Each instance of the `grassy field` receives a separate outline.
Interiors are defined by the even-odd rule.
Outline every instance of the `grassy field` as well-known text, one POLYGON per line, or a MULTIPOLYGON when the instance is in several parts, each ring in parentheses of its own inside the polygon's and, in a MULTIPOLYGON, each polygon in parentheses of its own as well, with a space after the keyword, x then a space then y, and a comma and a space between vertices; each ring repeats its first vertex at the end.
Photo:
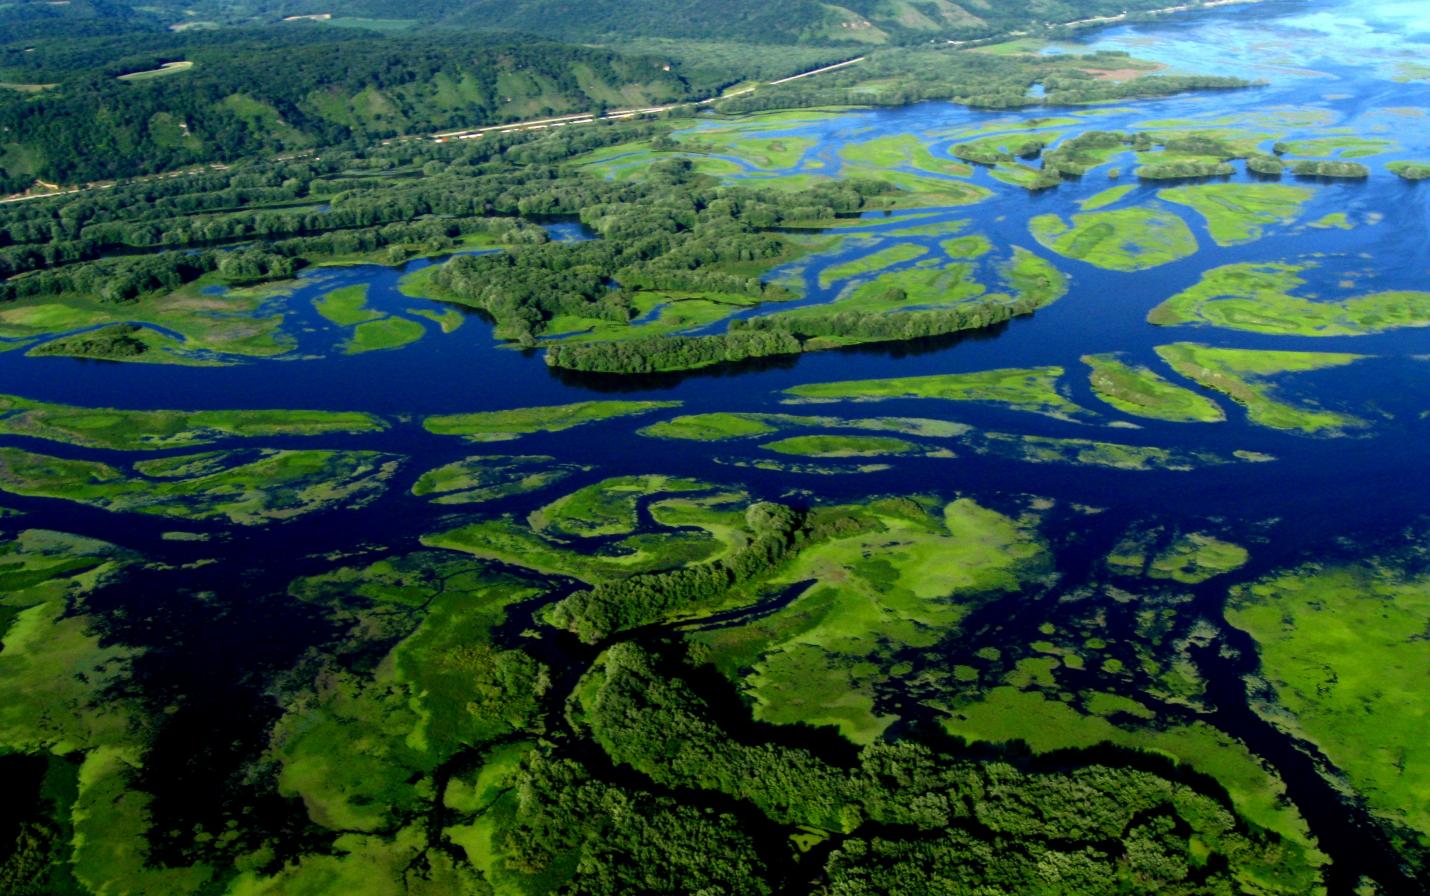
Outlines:
POLYGON ((768 721, 836 725, 844 735, 859 743, 871 742, 894 720, 875 709, 875 686, 889 677, 893 653, 911 647, 928 647, 954 632, 968 611, 992 595, 1015 587, 1044 568, 1047 554, 1036 534, 1013 519, 965 499, 931 507, 905 499, 888 499, 830 511, 852 514, 862 531, 804 549, 771 585, 815 581, 785 609, 739 628, 704 632, 691 636, 709 647, 719 668, 739 679, 755 703, 756 715, 768 721))

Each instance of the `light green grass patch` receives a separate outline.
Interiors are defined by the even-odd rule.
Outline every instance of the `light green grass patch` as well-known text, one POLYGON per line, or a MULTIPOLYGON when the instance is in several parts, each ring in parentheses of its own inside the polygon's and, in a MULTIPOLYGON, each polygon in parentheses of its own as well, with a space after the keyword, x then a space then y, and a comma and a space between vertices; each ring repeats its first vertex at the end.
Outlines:
POLYGON ((592 423, 623 417, 645 414, 656 410, 680 407, 679 401, 590 401, 564 405, 427 417, 423 424, 428 431, 440 435, 459 436, 474 442, 508 441, 536 432, 557 432, 592 423))
POLYGON ((1203 216, 1213 239, 1218 245, 1229 246, 1254 241, 1262 236, 1265 227, 1276 224, 1288 225, 1296 221, 1305 205, 1314 195, 1314 191, 1307 187, 1273 184, 1220 183, 1178 187, 1161 190, 1158 195, 1162 200, 1190 207, 1203 216))
POLYGON ((1093 196, 1081 201, 1080 206, 1084 212, 1096 211, 1119 202, 1136 188, 1136 184, 1127 184, 1109 188, 1098 193, 1093 196))
POLYGON ((1225 420, 1225 413, 1216 403, 1206 396, 1170 382, 1147 367, 1130 365, 1114 354, 1083 356, 1082 361, 1090 367, 1090 383, 1095 394, 1114 408, 1131 415, 1174 422, 1219 422, 1225 420))
POLYGON ((434 503, 447 505, 481 503, 540 490, 564 479, 573 473, 590 468, 569 464, 557 464, 551 456, 473 456, 426 471, 413 486, 412 494, 419 497, 429 497, 434 503))
POLYGON ((368 433, 383 430, 387 424, 377 416, 356 412, 283 410, 184 411, 89 408, 27 400, 16 396, 0 395, 0 434, 24 436, 86 447, 133 451, 194 447, 227 438, 249 438, 368 433))
POLYGON ((1064 372, 1061 367, 1001 369, 968 373, 825 383, 800 385, 786 390, 785 394, 798 401, 816 402, 921 399, 991 403, 1065 420, 1091 419, 1094 415, 1065 398, 1058 389, 1058 382, 1064 372))
POLYGON ((920 446, 902 439, 890 437, 844 435, 809 435, 792 437, 764 444, 762 448, 780 454, 819 458, 856 458, 889 456, 915 453, 925 451, 920 446))
POLYGON ((1039 215, 1029 222, 1030 230, 1041 245, 1066 257, 1080 260, 1098 267, 1119 271, 1139 271, 1157 267, 1195 254, 1198 248, 1197 240, 1181 218, 1162 210, 1137 207, 1126 209, 1090 212, 1072 215, 1070 224, 1055 214, 1039 215))
POLYGON ((1309 300, 1292 294, 1308 284, 1301 274, 1309 268, 1308 264, 1249 263, 1223 266, 1204 272, 1199 283, 1169 298, 1148 313, 1148 322, 1159 325, 1199 324, 1249 332, 1303 336, 1341 336, 1373 334, 1394 329, 1430 326, 1430 291, 1386 291, 1336 300, 1309 300))
POLYGON ((1277 573, 1234 592, 1227 608, 1227 620, 1257 641, 1262 673, 1276 701, 1262 710, 1271 722, 1311 742, 1343 773, 1376 815, 1392 823, 1395 838, 1423 849, 1430 844, 1430 739, 1426 739, 1425 677, 1430 665, 1430 641, 1425 636, 1425 620, 1430 617, 1430 577, 1406 574, 1388 566, 1370 561, 1351 565, 1313 566, 1277 573))
POLYGON ((1320 370, 1348 365, 1365 357, 1357 354, 1286 351, 1263 351, 1212 347, 1193 343, 1178 343, 1156 347, 1157 353, 1178 373, 1209 389, 1222 393, 1246 408, 1249 420, 1258 425, 1316 435, 1341 435, 1348 429, 1364 425, 1358 418, 1306 404, 1292 404, 1275 399, 1273 381, 1282 374, 1320 370))

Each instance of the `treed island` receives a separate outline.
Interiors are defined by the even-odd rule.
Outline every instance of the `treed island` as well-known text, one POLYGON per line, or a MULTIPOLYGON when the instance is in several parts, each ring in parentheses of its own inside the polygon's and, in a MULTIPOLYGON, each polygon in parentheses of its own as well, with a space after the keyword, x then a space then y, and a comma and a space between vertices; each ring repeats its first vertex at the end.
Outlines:
POLYGON ((1425 178, 1430 175, 1430 78, 1423 30, 1392 0, 1169 4, 1166 0, 854 0, 846 2, 323 0, 24 0, 0 6, 0 800, 0 895, 813 894, 1409 896, 1430 887, 1430 757, 1425 698, 1430 576, 1425 178))

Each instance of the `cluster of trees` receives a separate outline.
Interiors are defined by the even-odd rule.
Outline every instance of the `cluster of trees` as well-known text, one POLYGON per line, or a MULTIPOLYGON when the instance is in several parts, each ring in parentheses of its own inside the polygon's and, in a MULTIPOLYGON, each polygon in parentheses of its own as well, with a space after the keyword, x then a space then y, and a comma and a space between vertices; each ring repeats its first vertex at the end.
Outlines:
POLYGON ((804 516, 788 507, 770 503, 755 503, 745 511, 749 537, 747 543, 729 555, 711 562, 605 582, 572 594, 553 606, 547 621, 576 633, 586 643, 599 643, 615 633, 659 622, 668 616, 714 600, 736 587, 772 571, 795 543, 804 516))
POLYGON ((1048 303, 1050 292, 1029 292, 1013 300, 997 299, 965 303, 952 308, 886 313, 839 311, 822 314, 776 314, 733 321, 727 333, 698 336, 653 337, 616 341, 550 344, 545 351, 545 363, 554 368, 597 373, 638 374, 692 369, 759 358, 796 354, 825 347, 831 339, 841 344, 909 341, 986 328, 1030 313, 1048 303))
POLYGON ((1172 95, 1193 90, 1246 88, 1251 83, 1239 79, 1210 76, 1152 76, 1123 81, 1096 78, 1080 68, 1108 64, 1106 52, 1089 56, 1001 56, 933 50, 877 54, 859 66, 721 101, 720 110, 733 113, 832 105, 867 105, 898 106, 930 100, 949 100, 980 108, 1009 109, 1040 105, 1076 105, 1092 102, 1172 95), (1031 89, 1041 83, 1044 95, 1035 97, 1031 89), (878 83, 878 90, 865 88, 866 83, 878 83))
POLYGON ((1287 860, 1278 838, 1240 823, 1224 801, 1162 760, 1143 759, 1135 767, 1101 764, 1068 754, 1048 764, 961 759, 912 741, 876 744, 859 751, 819 750, 726 730, 716 709, 684 680, 686 668, 631 642, 609 647, 577 688, 567 712, 577 732, 587 734, 616 764, 636 770, 648 784, 615 792, 579 761, 543 754, 532 757, 517 778, 518 800, 495 840, 509 867, 553 888, 593 893, 629 892, 634 874, 648 874, 634 888, 643 892, 806 892, 824 894, 953 892, 1088 893, 1234 894, 1249 872, 1270 892, 1305 892, 1309 869, 1287 860), (826 832, 832 847, 824 861, 775 886, 770 873, 783 834, 812 829, 826 832), (675 818, 660 788, 681 794, 680 806, 698 807, 703 793, 721 809, 675 818), (619 830, 623 817, 643 836, 631 839, 619 830), (709 838, 703 857, 698 838, 709 838))
POLYGON ((1343 161, 1321 160, 1299 160, 1291 163, 1290 167, 1293 174, 1299 177, 1312 177, 1346 179, 1364 179, 1369 177, 1370 169, 1362 163, 1343 161))
POLYGON ((36 54, 17 57, 22 77, 57 85, 37 94, 0 90, 0 128, 16 149, 0 176, 0 191, 27 188, 34 179, 71 183, 127 176, 322 145, 368 143, 399 135, 517 120, 547 114, 602 110, 610 104, 671 102, 690 96, 690 87, 660 58, 624 56, 611 50, 476 36, 379 39, 363 33, 327 29, 298 36, 290 30, 180 35, 141 53, 114 39, 77 42, 84 53, 36 48, 36 54), (194 62, 187 71, 142 81, 121 81, 115 76, 178 60, 194 62))

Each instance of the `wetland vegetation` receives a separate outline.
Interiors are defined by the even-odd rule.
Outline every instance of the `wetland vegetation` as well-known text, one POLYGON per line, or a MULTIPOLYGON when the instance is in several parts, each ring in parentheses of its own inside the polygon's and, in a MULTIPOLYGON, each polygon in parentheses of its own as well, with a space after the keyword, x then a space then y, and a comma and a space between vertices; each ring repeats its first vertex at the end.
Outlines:
POLYGON ((1424 206, 1413 184, 1430 155, 1414 25, 1385 0, 1222 8, 1133 25, 1157 0, 1096 0, 1071 12, 1032 2, 683 3, 359 3, 328 18, 275 22, 272 3, 0 3, 0 187, 34 192, 0 205, 0 894, 738 894, 995 893, 1412 896, 1430 875, 1423 725, 1426 614, 1424 206), (471 21, 545 35, 470 34, 471 21))

